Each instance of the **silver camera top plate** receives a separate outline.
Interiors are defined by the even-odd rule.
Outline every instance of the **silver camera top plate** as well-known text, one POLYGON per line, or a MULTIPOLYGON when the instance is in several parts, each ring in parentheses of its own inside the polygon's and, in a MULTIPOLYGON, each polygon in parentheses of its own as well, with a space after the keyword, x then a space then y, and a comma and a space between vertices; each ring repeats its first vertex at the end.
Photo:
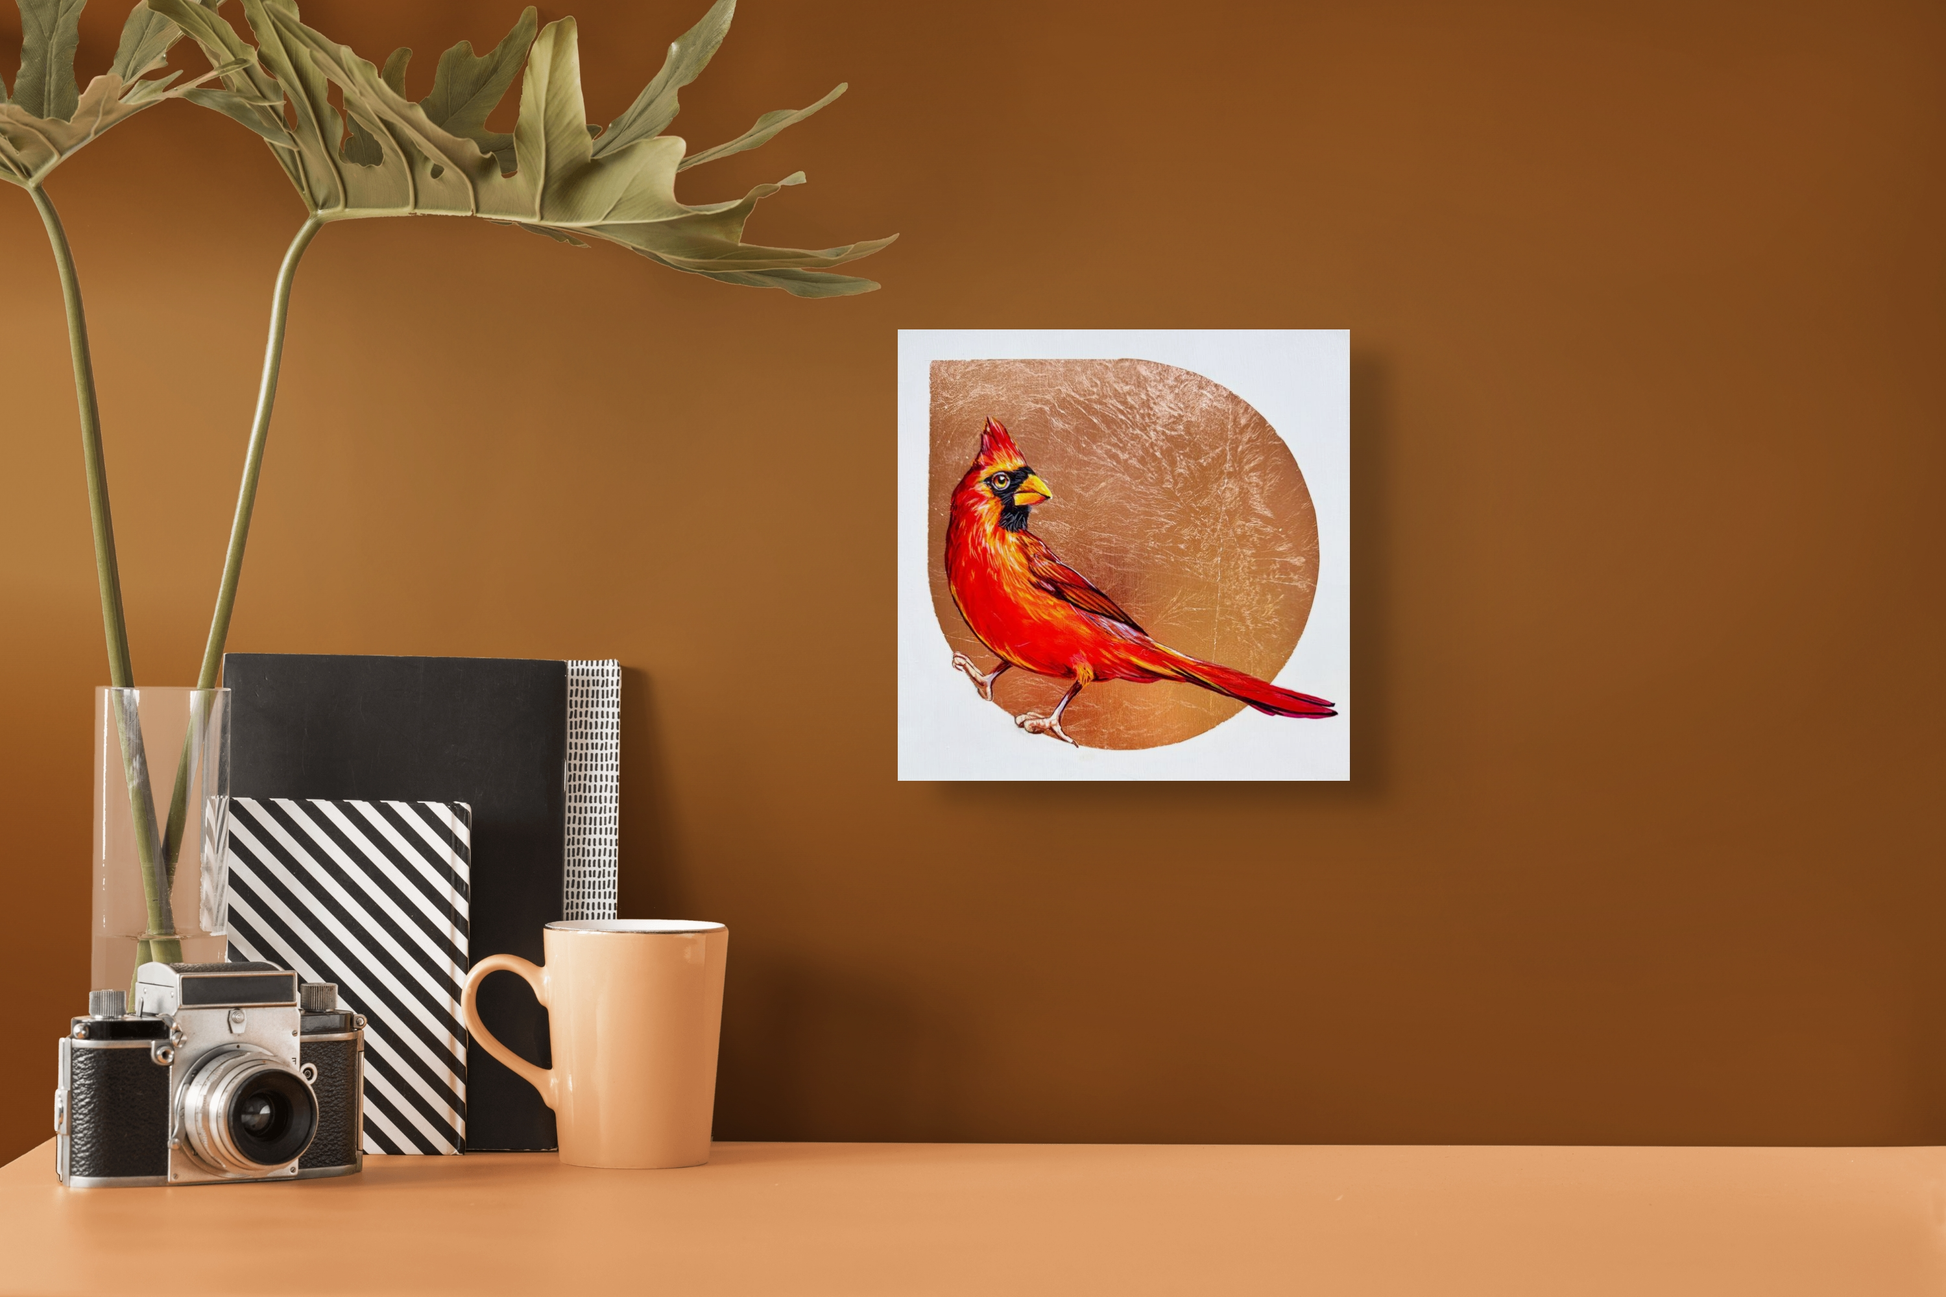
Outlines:
MULTIPOLYGON (((189 1080, 206 1064, 218 1061, 211 1055, 260 1051, 295 1070, 300 1065, 301 1019, 296 973, 266 965, 171 965, 143 964, 137 975, 138 1012, 172 1015, 171 1041, 169 1179, 171 1184, 235 1183, 240 1177, 211 1170, 191 1154, 183 1130, 182 1098, 189 1080)), ((274 1180, 297 1177, 297 1158, 287 1164, 269 1169, 257 1179, 274 1180)))
POLYGON ((163 964, 154 962, 142 965, 137 972, 137 1002, 135 1012, 142 1014, 175 1014, 180 1009, 299 1005, 297 974, 266 963, 163 964))

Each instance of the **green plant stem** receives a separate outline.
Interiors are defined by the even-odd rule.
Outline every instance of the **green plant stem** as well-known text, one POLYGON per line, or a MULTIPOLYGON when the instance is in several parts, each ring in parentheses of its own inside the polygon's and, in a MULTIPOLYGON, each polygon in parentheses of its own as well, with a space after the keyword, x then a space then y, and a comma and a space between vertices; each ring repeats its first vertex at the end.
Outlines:
MULTIPOLYGON (((148 961, 174 962, 182 960, 180 941, 175 933, 166 864, 161 854, 155 804, 140 722, 138 690, 110 693, 110 708, 114 710, 142 877, 150 929, 137 942, 136 969, 148 961)), ((133 1003, 136 989, 131 981, 130 994, 133 1003)))
POLYGON ((202 690, 216 687, 251 521, 265 445, 275 403, 292 286, 302 256, 325 221, 315 212, 308 217, 288 247, 275 284, 270 323, 256 409, 218 597, 197 685, 202 690))
POLYGON ((120 688, 133 687, 133 677, 106 477, 106 468, 87 328, 77 272, 64 228, 49 196, 37 185, 29 190, 47 230, 62 286, 83 443, 85 469, 111 685, 120 688))
MULTIPOLYGON (((39 185, 28 187, 48 234, 62 287, 83 444, 86 477, 111 685, 119 690, 133 688, 133 676, 108 491, 98 403, 83 303, 71 248, 53 202, 39 185)), ((174 932, 168 889, 168 871, 158 838, 153 798, 134 698, 121 707, 122 697, 111 696, 140 860, 149 930, 138 942, 137 965, 150 959, 180 960, 180 943, 164 935, 174 932)))
MULTIPOLYGON (((313 238, 326 222, 313 212, 300 228, 286 251, 273 291, 271 315, 257 403, 218 596, 196 687, 202 691, 216 688, 241 571, 278 384, 292 288, 299 263, 313 238)), ((178 767, 163 842, 168 876, 172 882, 185 831, 191 741, 199 726, 192 723, 178 767)))

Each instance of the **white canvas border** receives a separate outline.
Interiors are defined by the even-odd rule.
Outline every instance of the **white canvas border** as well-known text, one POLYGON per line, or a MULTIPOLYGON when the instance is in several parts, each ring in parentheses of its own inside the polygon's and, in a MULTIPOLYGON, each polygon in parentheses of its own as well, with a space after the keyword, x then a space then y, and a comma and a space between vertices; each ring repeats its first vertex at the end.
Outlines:
POLYGON ((902 780, 1348 780, 1350 776, 1350 462, 1349 332, 1342 330, 900 330, 898 341, 898 779, 902 780), (1320 551, 1319 578, 1312 611, 1297 648, 1275 683, 1334 700, 1341 715, 1320 722, 1267 716, 1249 710, 1187 741, 1163 747, 1128 751, 1076 748, 1017 730, 950 665, 952 651, 934 615, 928 575, 929 367, 934 360, 1011 359, 1144 359, 1188 369, 1221 384, 1254 407, 1291 447, 1316 507, 1320 551))

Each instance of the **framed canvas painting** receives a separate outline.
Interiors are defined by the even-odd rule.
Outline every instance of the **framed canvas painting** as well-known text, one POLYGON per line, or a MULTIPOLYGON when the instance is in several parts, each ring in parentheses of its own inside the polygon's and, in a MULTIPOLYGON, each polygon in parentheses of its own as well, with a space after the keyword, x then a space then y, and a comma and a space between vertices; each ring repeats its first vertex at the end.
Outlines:
POLYGON ((1061 331, 901 330, 898 340, 898 769, 900 780, 1347 780, 1350 776, 1349 335, 1335 330, 1061 331))

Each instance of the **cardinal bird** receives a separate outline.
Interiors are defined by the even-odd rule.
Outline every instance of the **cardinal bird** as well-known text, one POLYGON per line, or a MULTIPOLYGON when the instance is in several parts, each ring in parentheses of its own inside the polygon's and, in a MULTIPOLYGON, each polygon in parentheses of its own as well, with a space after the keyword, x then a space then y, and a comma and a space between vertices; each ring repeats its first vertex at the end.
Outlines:
POLYGON ((955 489, 950 506, 945 553, 948 583, 956 605, 973 633, 1002 661, 985 674, 967 654, 954 654, 953 665, 971 679, 983 699, 991 700, 994 681, 1012 667, 1074 682, 1049 716, 1029 712, 1014 718, 1021 730, 1074 743, 1061 727, 1061 716, 1083 687, 1096 681, 1186 682, 1235 699, 1269 715, 1315 718, 1336 716, 1332 702, 1265 682, 1242 671, 1189 657, 1155 641, 1112 598, 1058 559, 1048 545, 1028 529, 1031 508, 1053 498, 1051 487, 1029 466, 1005 427, 988 417, 983 428, 978 456, 955 489))

